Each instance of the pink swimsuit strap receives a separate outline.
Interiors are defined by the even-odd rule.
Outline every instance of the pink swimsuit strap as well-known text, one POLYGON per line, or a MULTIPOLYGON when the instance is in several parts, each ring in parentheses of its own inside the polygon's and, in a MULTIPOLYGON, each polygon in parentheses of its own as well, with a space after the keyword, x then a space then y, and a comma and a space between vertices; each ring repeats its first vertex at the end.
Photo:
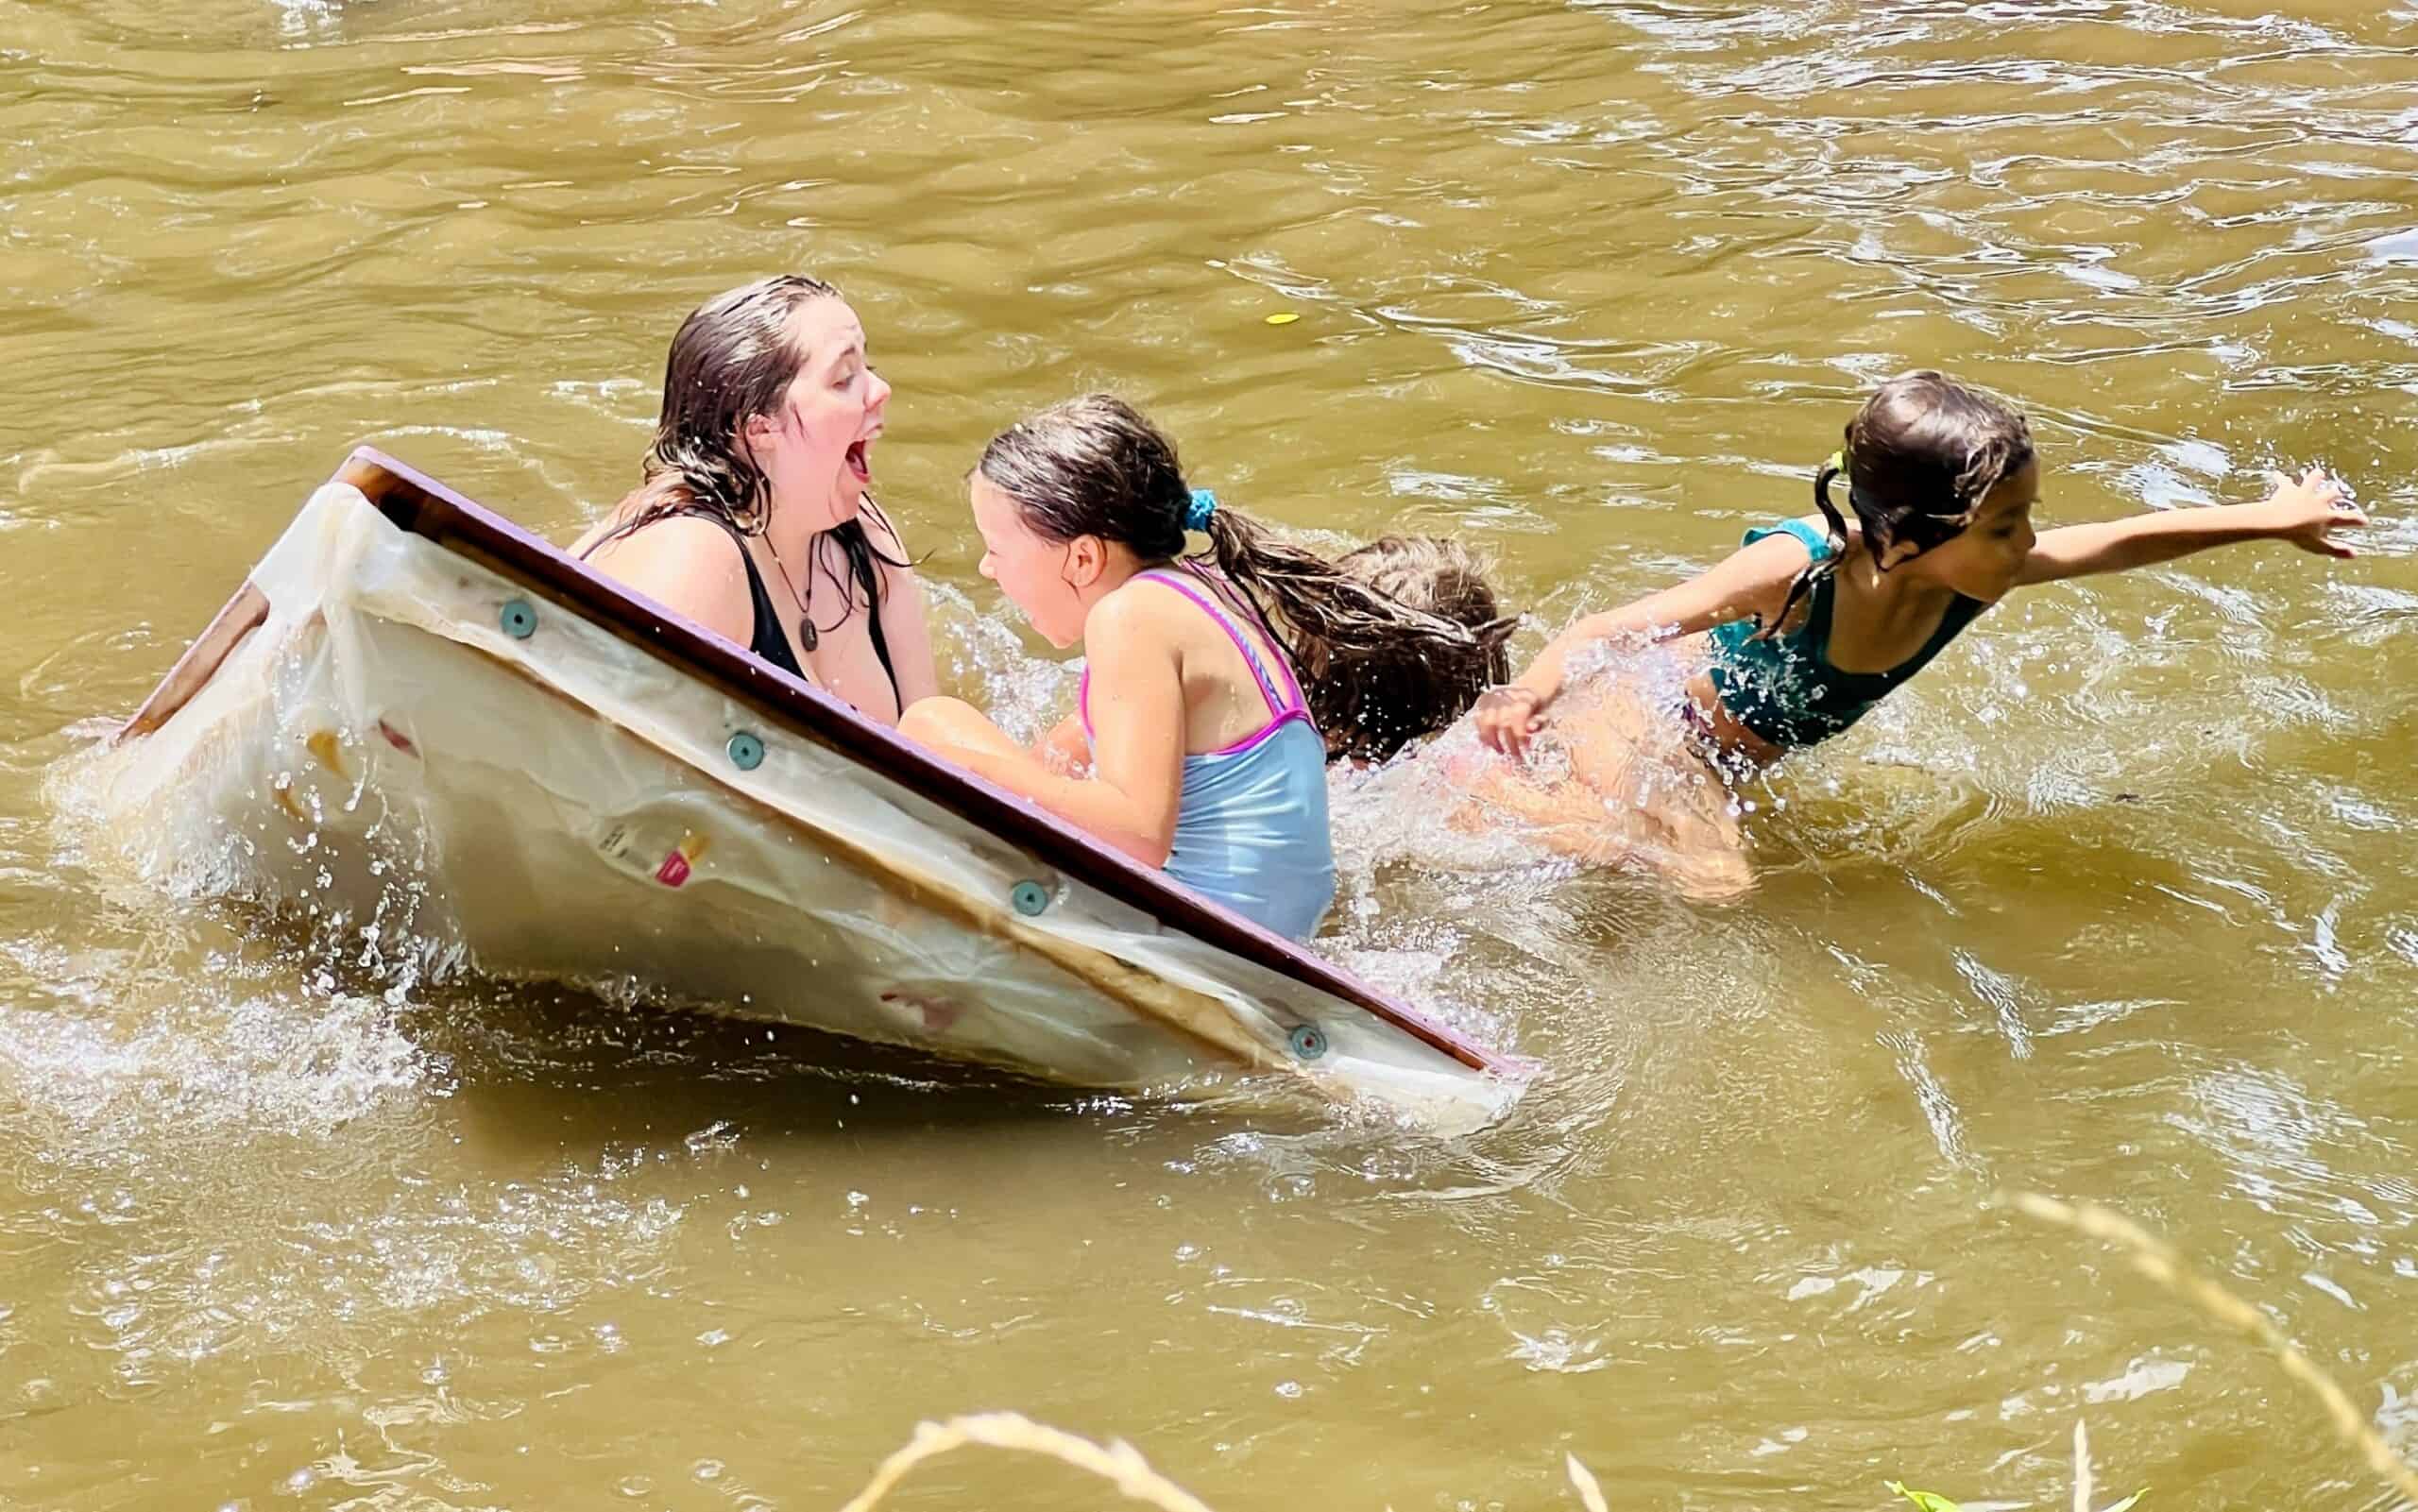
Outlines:
MULTIPOLYGON (((1288 659, 1280 651, 1276 658, 1286 679, 1282 693, 1265 662, 1228 606, 1218 602, 1234 590, 1215 577, 1188 563, 1181 564, 1183 571, 1153 568, 1136 575, 1136 580, 1150 580, 1171 588, 1195 603, 1225 632, 1251 670, 1271 715, 1268 723, 1245 738, 1210 755, 1222 756, 1236 754, 1260 744, 1285 723, 1296 720, 1310 722, 1306 701, 1288 659)), ((1094 730, 1088 711, 1089 670, 1087 666, 1079 686, 1079 713, 1088 740, 1094 730)), ((1272 647, 1282 647, 1262 615, 1247 608, 1250 619, 1272 647)))

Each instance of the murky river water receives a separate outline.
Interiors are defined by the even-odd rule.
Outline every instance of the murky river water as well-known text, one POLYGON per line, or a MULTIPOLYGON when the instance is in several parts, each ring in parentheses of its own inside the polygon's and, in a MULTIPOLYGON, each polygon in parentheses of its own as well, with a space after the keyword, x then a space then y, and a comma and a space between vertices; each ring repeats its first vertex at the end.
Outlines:
MULTIPOLYGON (((452 0, 0 0, 0 516, 10 601, 0 716, 0 1502, 71 1508, 833 1505, 921 1416, 995 1405, 1130 1438, 1218 1507, 1563 1505, 1562 1451, 1589 1461, 1621 1507, 1882 1506, 1890 1476, 2005 1504, 2061 1504, 2071 1419, 2088 1416, 2108 1482, 2168 1507, 2384 1505, 2275 1368, 2087 1242, 1988 1207, 2001 1187, 2102 1199, 2160 1229, 2298 1337, 2405 1453, 2418 1453, 2417 907, 2406 892, 2418 805, 2418 9, 2395 0, 2039 0, 1994 6, 1635 0, 1030 7, 452 0), (957 685, 1008 684, 956 482, 989 430, 1022 409, 1105 382, 1149 404, 1229 500, 1306 530, 1454 529, 1488 545, 1540 629, 1712 561, 1749 522, 1792 512, 1862 389, 1899 367, 1941 365, 2016 397, 2045 441, 2050 521, 2252 495, 2268 461, 2331 463, 2381 516, 2370 555, 2344 565, 2258 547, 2013 603, 1855 736, 1784 773, 1756 824, 1764 886, 1745 906, 1696 912, 1633 883, 1394 861, 1358 874, 1328 945, 1380 975, 1433 965, 1465 1023, 1557 1068, 1504 1125, 1457 1146, 979 1087, 579 999, 340 979, 253 920, 128 894, 86 866, 50 789, 143 692, 348 447, 366 439, 562 537, 632 480, 670 331, 700 297, 792 266, 844 284, 895 383, 884 495, 943 585, 957 685)), ((898 1505, 1041 1507, 1094 1495, 1056 1470, 967 1456, 910 1484, 898 1505)), ((1395 816, 1345 806, 1354 847, 1380 847, 1395 816)))

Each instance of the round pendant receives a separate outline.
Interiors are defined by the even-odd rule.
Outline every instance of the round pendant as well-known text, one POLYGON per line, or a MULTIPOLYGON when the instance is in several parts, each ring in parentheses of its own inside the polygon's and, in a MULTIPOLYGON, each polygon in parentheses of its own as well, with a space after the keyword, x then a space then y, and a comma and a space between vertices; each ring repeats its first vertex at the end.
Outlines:
POLYGON ((807 652, 811 653, 817 649, 819 641, 819 635, 816 627, 809 618, 802 617, 798 626, 800 643, 807 652))

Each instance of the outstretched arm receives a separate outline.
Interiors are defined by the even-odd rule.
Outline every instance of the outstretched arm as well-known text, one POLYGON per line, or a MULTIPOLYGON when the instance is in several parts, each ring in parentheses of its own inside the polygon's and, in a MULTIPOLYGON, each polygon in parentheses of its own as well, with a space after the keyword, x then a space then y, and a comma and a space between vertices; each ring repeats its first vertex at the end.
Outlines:
POLYGON ((2350 558, 2356 549, 2335 537, 2336 530, 2367 525, 2367 517, 2350 502, 2341 485, 2314 467, 2296 482, 2280 481, 2269 499, 2254 503, 2177 509, 2106 522, 2057 528, 2040 534, 2017 580, 2025 586, 2087 575, 2121 571, 2167 561, 2211 548, 2256 540, 2284 540, 2316 554, 2350 558))
POLYGON ((1476 730, 1485 744, 1517 757, 1524 756, 1528 738, 1542 727, 1542 712, 1561 691, 1569 658, 1586 646, 1611 639, 1663 640, 1697 633, 1732 620, 1777 613, 1790 585, 1807 565, 1807 548, 1787 535, 1775 535, 1746 546, 1699 576, 1616 609, 1581 617, 1560 633, 1515 681, 1481 696, 1475 710, 1476 730))

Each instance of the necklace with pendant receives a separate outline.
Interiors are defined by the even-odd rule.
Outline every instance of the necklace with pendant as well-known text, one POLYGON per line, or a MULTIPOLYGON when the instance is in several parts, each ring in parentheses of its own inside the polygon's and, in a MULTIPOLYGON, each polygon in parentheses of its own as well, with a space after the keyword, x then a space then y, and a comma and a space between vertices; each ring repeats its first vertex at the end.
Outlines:
POLYGON ((819 633, 811 618, 811 564, 805 591, 802 597, 786 566, 767 535, 765 542, 767 550, 772 555, 782 582, 800 610, 800 617, 797 622, 797 637, 802 649, 811 654, 819 646, 819 633))

